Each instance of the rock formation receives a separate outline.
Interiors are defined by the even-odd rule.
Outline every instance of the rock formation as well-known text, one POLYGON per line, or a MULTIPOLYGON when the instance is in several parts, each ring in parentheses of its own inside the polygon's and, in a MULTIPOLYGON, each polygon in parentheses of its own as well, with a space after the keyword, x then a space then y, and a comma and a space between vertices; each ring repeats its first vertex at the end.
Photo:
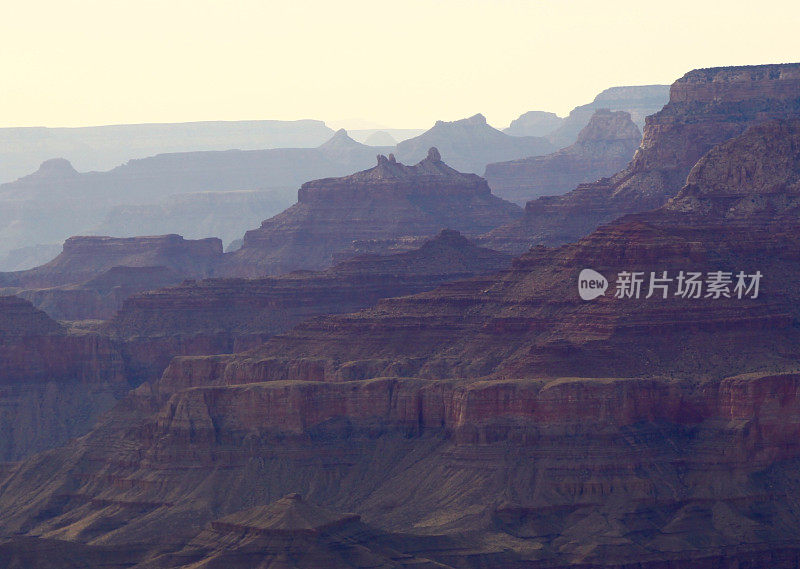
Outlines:
POLYGON ((397 142, 388 132, 384 131, 376 131, 370 135, 365 139, 364 144, 371 146, 386 147, 391 146, 395 146, 397 142))
POLYGON ((136 293, 179 284, 186 276, 165 266, 114 266, 81 284, 67 285, 52 287, 15 290, 15 296, 26 299, 53 318, 59 320, 105 320, 110 318, 121 308, 124 301, 136 293))
POLYGON ((545 137, 558 148, 569 146, 575 142, 579 133, 587 124, 596 110, 604 109, 628 112, 639 129, 643 129, 646 117, 659 111, 669 101, 669 85, 645 85, 613 87, 600 92, 591 103, 574 108, 567 117, 562 118, 552 113, 537 111, 529 111, 513 121, 509 127, 503 130, 508 134, 519 136, 540 136, 545 137))
POLYGON ((163 267, 185 277, 204 277, 213 275, 215 266, 219 263, 223 254, 221 241, 216 238, 196 240, 186 240, 178 235, 163 235, 126 238, 83 236, 71 237, 65 241, 61 254, 50 262, 30 270, 11 273, 0 273, 0 286, 24 288, 43 288, 74 284, 82 284, 115 267, 163 267))
POLYGON ((484 176, 494 192, 499 196, 514 202, 523 204, 529 200, 545 195, 560 195, 583 183, 588 183, 613 174, 625 167, 630 161, 641 141, 641 134, 627 112, 619 111, 598 110, 580 133, 575 143, 552 154, 487 165, 484 176))
POLYGON ((459 171, 482 174, 489 163, 546 154, 559 148, 543 138, 510 136, 488 125, 484 116, 477 114, 469 118, 451 122, 437 121, 432 128, 420 135, 399 143, 394 150, 398 160, 407 163, 413 163, 424 158, 429 147, 438 147, 450 164, 459 171))
POLYGON ((580 132, 588 123, 595 111, 599 109, 608 109, 614 111, 626 111, 640 130, 644 128, 647 117, 660 111, 669 100, 670 87, 666 85, 645 85, 641 86, 622 86, 609 88, 597 95, 591 103, 574 108, 558 128, 547 136, 548 140, 559 148, 567 146, 573 143, 580 132))
POLYGON ((132 381, 138 383, 146 379, 156 379, 175 355, 230 353, 252 348, 275 334, 284 332, 302 321, 316 316, 354 311, 372 305, 382 298, 399 296, 429 290, 445 282, 492 273, 507 267, 511 256, 478 247, 456 232, 446 230, 413 251, 389 256, 370 255, 352 259, 320 272, 299 272, 263 279, 209 279, 137 295, 127 300, 105 329, 122 344, 132 381))
POLYGON ((285 569, 300 567, 315 567, 329 569, 349 569, 359 567, 381 567, 427 569, 444 569, 444 565, 405 552, 400 549, 411 540, 385 534, 365 525, 357 515, 339 513, 307 503, 297 494, 290 494, 269 505, 252 508, 232 514, 211 523, 180 552, 156 557, 145 563, 142 567, 176 568, 190 568, 194 560, 199 559, 232 569, 258 566, 285 569))
POLYGON ((641 148, 627 167, 612 177, 583 185, 562 196, 541 198, 527 203, 525 215, 521 220, 488 233, 485 243, 490 247, 518 253, 527 250, 533 243, 558 244, 575 240, 589 233, 597 227, 625 214, 651 210, 660 207, 681 189, 690 170, 698 160, 714 146, 740 134, 750 125, 770 119, 800 116, 800 63, 706 69, 691 71, 672 85, 669 104, 656 114, 648 117, 641 148))
POLYGON ((800 559, 798 463, 800 459, 800 352, 798 267, 800 262, 800 120, 777 120, 754 126, 711 151, 694 167, 678 196, 658 211, 627 216, 574 243, 554 249, 536 248, 496 275, 451 283, 419 295, 382 300, 374 309, 311 320, 245 354, 174 359, 159 381, 139 386, 85 437, 21 463, 0 485, 0 517, 4 534, 132 550, 159 549, 159 555, 186 554, 184 565, 214 556, 220 542, 246 545, 248 536, 274 537, 277 530, 322 532, 286 494, 301 493, 323 519, 344 528, 357 520, 335 512, 353 512, 366 526, 395 535, 395 549, 447 567, 638 567, 795 567, 800 559), (738 271, 763 272, 761 294, 749 298, 615 297, 621 272, 738 271), (576 286, 579 272, 589 266, 610 277, 610 292, 592 301, 580 300, 576 286))
POLYGON ((108 409, 127 391, 121 355, 108 339, 95 334, 69 332, 27 301, 14 297, 0 296, 0 433, 0 462, 16 460, 33 452, 63 444, 72 437, 86 432, 100 414, 108 409))
POLYGON ((436 148, 431 148, 426 158, 411 167, 396 161, 393 155, 378 157, 378 164, 374 168, 342 178, 329 178, 304 183, 298 192, 298 202, 282 213, 263 222, 260 228, 246 232, 241 248, 228 255, 221 269, 226 275, 255 276, 283 273, 299 269, 319 269, 330 265, 337 254, 350 249, 353 241, 360 240, 431 236, 447 227, 471 236, 519 217, 519 207, 493 196, 485 180, 474 174, 463 174, 446 165, 436 148))
MULTIPOLYGON (((37 172, 10 183, 0 185, 0 254, 22 247, 63 241, 71 235, 84 234, 99 224, 118 206, 137 206, 159 204, 168 196, 213 191, 260 190, 285 191, 311 179, 344 175, 368 166, 374 159, 376 148, 357 143, 341 131, 317 148, 281 148, 262 150, 235 150, 162 154, 146 158, 131 160, 109 171, 79 173, 64 159, 46 161, 37 172)), ((125 232, 130 226, 124 223, 108 232, 115 236, 134 236, 142 234, 137 230, 132 234, 125 232)), ((212 204, 205 206, 206 225, 212 225, 217 212, 212 204)), ((261 219, 280 212, 281 204, 259 213, 261 219)), ((201 196, 195 196, 194 207, 203 210, 205 203, 201 196)))

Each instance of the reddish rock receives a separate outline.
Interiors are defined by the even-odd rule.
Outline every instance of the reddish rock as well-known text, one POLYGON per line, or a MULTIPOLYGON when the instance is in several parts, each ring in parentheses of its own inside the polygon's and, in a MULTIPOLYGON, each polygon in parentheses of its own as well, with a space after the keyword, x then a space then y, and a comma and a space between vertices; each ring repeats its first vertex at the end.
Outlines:
POLYGON ((109 340, 96 334, 72 334, 26 301, 15 297, 0 297, 0 432, 0 461, 14 460, 40 450, 60 445, 74 436, 85 433, 101 413, 109 409, 127 390, 121 354, 109 340))
POLYGON ((797 330, 800 178, 800 120, 768 122, 717 148, 697 164, 680 194, 666 208, 622 219, 569 246, 534 249, 498 275, 449 284, 415 296, 384 300, 371 310, 310 321, 246 354, 175 359, 158 382, 143 384, 123 401, 91 433, 61 449, 25 461, 0 486, 3 531, 122 547, 145 542, 181 553, 204 526, 228 515, 249 520, 253 511, 295 491, 321 507, 354 513, 379 530, 416 535, 416 551, 447 567, 472 562, 484 567, 677 567, 794 566, 800 549, 796 465, 800 457, 800 386, 797 330), (589 266, 613 276, 620 270, 760 269, 766 277, 758 299, 578 299, 576 282, 579 271, 589 266))
POLYGON ((353 241, 375 239, 395 239, 407 236, 432 236, 445 228, 457 230, 469 235, 475 235, 518 217, 519 213, 517 206, 493 196, 485 180, 473 174, 462 174, 446 165, 433 147, 426 158, 414 166, 405 166, 392 157, 379 156, 377 167, 342 178, 332 178, 307 182, 298 191, 298 203, 277 216, 264 221, 260 228, 246 233, 242 247, 227 256, 221 270, 228 276, 259 276, 283 273, 299 269, 319 269, 330 265, 335 257, 351 248, 353 241))
POLYGON ((641 134, 627 112, 620 111, 597 110, 587 125, 583 128, 574 144, 549 155, 489 164, 484 175, 494 192, 501 197, 517 203, 524 203, 531 199, 545 195, 560 195, 583 183, 592 182, 602 177, 611 175, 625 167, 633 156, 641 141, 641 134))
POLYGON ((132 377, 156 379, 174 355, 228 353, 251 348, 277 333, 284 332, 304 320, 320 315, 350 312, 372 305, 380 299, 429 290, 445 282, 494 272, 507 267, 511 256, 478 247, 457 232, 446 230, 413 251, 389 256, 370 255, 355 258, 320 272, 298 272, 271 278, 253 279, 209 279, 137 295, 127 300, 108 326, 108 331, 123 342, 132 377))
POLYGON ((151 266, 137 267, 115 266, 82 284, 36 289, 23 289, 16 292, 16 296, 26 299, 49 314, 53 319, 64 320, 110 319, 121 307, 124 301, 135 293, 177 284, 185 279, 182 275, 167 267, 151 266))
POLYGON ((486 246, 520 254, 534 244, 554 245, 572 241, 586 235, 599 226, 625 214, 646 211, 660 207, 681 189, 691 168, 711 148, 742 133, 748 126, 774 118, 800 117, 800 63, 743 67, 726 67, 691 71, 672 85, 669 103, 660 112, 648 117, 640 150, 626 168, 609 178, 582 185, 563 196, 543 197, 528 203, 523 219, 491 231, 486 237, 486 246))

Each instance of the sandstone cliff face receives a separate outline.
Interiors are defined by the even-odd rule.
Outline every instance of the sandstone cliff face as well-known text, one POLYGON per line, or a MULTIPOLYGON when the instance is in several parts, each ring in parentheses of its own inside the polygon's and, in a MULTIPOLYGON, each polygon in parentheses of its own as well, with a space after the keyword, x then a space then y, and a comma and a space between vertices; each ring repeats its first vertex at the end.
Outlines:
POLYGON ((663 110, 648 118, 640 151, 626 168, 610 178, 583 185, 563 196, 539 198, 526 204, 525 216, 519 221, 491 232, 487 235, 486 246, 518 253, 537 243, 553 245, 576 240, 599 226, 625 214, 650 210, 659 207, 680 190, 692 166, 714 146, 740 134, 750 125, 774 118, 797 117, 800 112, 800 63, 758 66, 718 68, 692 71, 674 83, 670 92, 670 102, 663 110))
POLYGON ((717 148, 697 164, 681 194, 666 207, 655 212, 630 216, 602 228, 576 243, 553 250, 534 248, 491 282, 457 282, 414 297, 384 300, 372 309, 354 314, 308 323, 289 334, 274 338, 262 352, 272 358, 308 357, 327 362, 326 375, 333 379, 359 368, 367 375, 387 374, 399 357, 406 363, 405 374, 433 377, 549 375, 643 375, 664 372, 694 375, 712 373, 732 374, 746 370, 766 369, 797 357, 794 338, 796 261, 800 258, 797 225, 798 120, 770 122, 750 129, 740 137, 717 148), (660 302, 615 298, 616 274, 636 270, 644 273, 668 271, 674 278, 680 271, 722 271, 771 274, 758 299, 697 299, 687 311, 686 300, 672 296, 660 302), (590 304, 577 296, 577 277, 583 268, 593 268, 609 278, 609 293, 590 304))
POLYGON ((140 267, 115 266, 84 283, 80 284, 46 288, 24 289, 15 292, 16 296, 27 300, 53 318, 59 320, 105 320, 110 318, 119 310, 126 299, 139 292, 179 284, 185 277, 174 270, 161 266, 146 266, 140 267))
POLYGON ((627 165, 641 142, 641 134, 627 112, 599 110, 592 115, 591 120, 578 136, 578 140, 572 145, 550 155, 489 164, 484 175, 495 194, 516 203, 524 203, 539 196, 564 194, 579 184, 594 181, 602 177, 612 175, 627 165))
POLYGON ((110 408, 127 389, 121 355, 109 340, 95 334, 72 334, 26 301, 15 297, 0 297, 0 432, 0 462, 16 460, 37 451, 63 444, 72 437, 85 433, 100 414, 110 408))
POLYGON ((283 273, 299 269, 320 269, 330 265, 335 257, 351 248, 353 242, 359 240, 431 236, 445 228, 457 230, 469 235, 475 235, 519 216, 519 207, 493 196, 485 180, 473 174, 463 174, 447 166, 435 148, 429 150, 428 157, 412 167, 396 162, 393 156, 379 156, 377 167, 345 177, 317 180, 303 184, 298 193, 298 202, 281 214, 264 221, 259 229, 247 232, 241 248, 227 256, 221 270, 227 276, 260 276, 283 273))
POLYGON ((469 118, 451 122, 439 121, 430 129, 419 136, 400 142, 393 151, 400 162, 413 163, 424 158, 430 146, 438 148, 453 167, 460 171, 481 174, 488 163, 545 154, 559 148, 543 138, 532 136, 510 136, 488 125, 484 116, 479 114, 469 118))
POLYGON ((396 255, 382 256, 373 255, 355 258, 320 272, 300 272, 264 279, 209 279, 137 295, 127 300, 120 311, 107 326, 107 331, 122 342, 127 362, 136 381, 157 378, 173 356, 180 355, 235 352, 251 348, 274 334, 284 332, 302 321, 315 316, 353 311, 372 305, 382 298, 405 295, 431 289, 445 282, 495 272, 510 264, 510 256, 478 247, 456 232, 447 229, 415 250, 396 255))
POLYGON ((796 203, 800 194, 800 121, 770 121, 717 148, 697 164, 680 194, 664 209, 623 219, 570 246, 533 249, 500 274, 457 282, 415 296, 385 300, 373 309, 308 322, 246 354, 175 359, 159 381, 138 387, 86 437, 22 463, 0 486, 3 532, 106 546, 137 547, 147 542, 181 553, 195 537, 213 552, 220 530, 252 531, 251 508, 269 504, 294 491, 326 509, 357 514, 367 525, 418 539, 413 550, 444 566, 517 567, 794 567, 798 560, 799 494, 796 471, 800 456, 800 387, 797 319, 800 249, 796 203), (576 288, 577 273, 588 265, 611 277, 622 270, 761 270, 765 276, 759 298, 623 299, 608 295, 589 302, 580 300, 576 288))

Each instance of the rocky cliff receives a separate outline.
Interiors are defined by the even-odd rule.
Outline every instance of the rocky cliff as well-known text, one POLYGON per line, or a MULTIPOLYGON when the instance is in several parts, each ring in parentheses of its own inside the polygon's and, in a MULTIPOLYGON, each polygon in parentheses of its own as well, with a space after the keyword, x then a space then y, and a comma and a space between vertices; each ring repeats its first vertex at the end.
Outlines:
POLYGON ((627 112, 619 111, 598 110, 580 133, 575 143, 552 154, 487 165, 484 176, 494 192, 499 196, 517 203, 524 203, 539 196, 563 194, 580 184, 594 181, 617 172, 629 163, 641 141, 641 134, 627 112))
POLYGON ((105 320, 110 318, 121 308, 124 301, 135 293, 179 284, 186 277, 175 270, 162 266, 144 266, 140 267, 120 266, 113 267, 81 284, 67 285, 52 287, 15 290, 15 296, 26 299, 53 318, 59 320, 105 320))
POLYGON ((670 87, 666 85, 644 85, 640 86, 621 86, 608 88, 598 94, 591 103, 574 108, 558 128, 546 136, 555 146, 562 147, 572 144, 580 132, 588 123, 595 111, 599 109, 609 109, 613 111, 624 111, 629 113, 634 122, 641 131, 645 127, 647 117, 660 111, 669 101, 670 87))
POLYGON ((602 223, 606 223, 624 214, 645 211, 659 207, 680 190, 694 164, 713 147, 740 134, 750 125, 774 118, 794 117, 800 115, 800 64, 789 64, 717 68, 691 71, 671 85, 670 102, 659 112, 647 118, 641 148, 627 167, 609 178, 582 185, 563 196, 539 198, 527 204, 525 216, 519 221, 493 231, 488 235, 487 246, 520 253, 536 243, 557 244, 572 241, 590 232, 602 223))
POLYGON ((120 353, 108 339, 95 334, 77 334, 69 332, 27 301, 14 297, 0 296, 0 433, 0 462, 16 460, 31 453, 63 444, 72 437, 85 433, 100 414, 110 408, 127 390, 120 353))
POLYGON ((568 146, 575 142, 579 133, 588 123, 596 110, 605 109, 628 112, 639 129, 643 129, 646 117, 659 111, 669 101, 669 85, 644 85, 642 86, 620 86, 607 89, 598 94, 592 102, 574 108, 567 117, 561 118, 554 114, 540 111, 529 111, 513 121, 503 132, 517 136, 543 136, 559 149, 568 146))
MULTIPOLYGON (((331 176, 341 176, 369 166, 374 159, 376 148, 360 144, 349 138, 345 131, 339 131, 317 148, 276 148, 264 150, 236 150, 171 153, 130 160, 108 171, 77 172, 65 159, 48 160, 34 173, 14 181, 0 185, 0 254, 19 248, 62 241, 72 235, 85 234, 100 224, 120 206, 152 206, 168 196, 214 191, 261 190, 285 191, 298 186, 307 180, 331 176)), ((191 203, 205 212, 204 224, 213 226, 216 215, 224 216, 224 210, 217 211, 213 206, 204 206, 203 196, 195 196, 191 203)), ((118 219, 121 223, 107 233, 120 237, 141 235, 140 231, 128 233, 130 226, 125 218, 118 219)), ((259 220, 279 212, 283 201, 269 206, 275 208, 261 211, 259 220)), ((236 221, 240 233, 249 227, 236 221)), ((209 237, 214 235, 206 233, 197 237, 209 237)))
POLYGON ((316 316, 349 312, 372 305, 382 298, 406 295, 431 289, 443 283, 473 276, 489 274, 504 268, 510 263, 510 256, 478 247, 457 232, 446 230, 417 249, 396 255, 357 257, 320 272, 297 272, 271 278, 253 279, 208 279, 136 295, 127 300, 105 329, 108 333, 122 342, 130 372, 137 382, 158 377, 174 355, 238 352, 255 346, 275 334, 284 332, 302 321, 316 316))
POLYGON ((305 183, 298 192, 298 202, 282 213, 263 222, 260 228, 246 232, 241 249, 227 255, 221 270, 227 275, 258 276, 283 273, 299 269, 319 269, 330 265, 336 256, 350 249, 354 241, 376 239, 396 239, 405 237, 433 236, 444 228, 454 229, 469 235, 474 235, 519 217, 519 210, 517 206, 493 196, 485 180, 476 175, 458 172, 444 163, 438 151, 432 147, 425 159, 410 167, 396 161, 393 155, 379 157, 376 167, 342 178, 329 178, 305 183))
POLYGON ((25 461, 0 484, 0 510, 4 533, 129 549, 156 547, 163 553, 183 552, 198 534, 213 552, 220 532, 276 529, 256 511, 295 491, 327 511, 352 512, 373 528, 405 536, 412 552, 447 567, 638 567, 795 567, 800 553, 798 485, 800 402, 798 333, 800 162, 800 120, 767 122, 716 148, 696 164, 676 199, 655 212, 628 216, 573 244, 554 249, 536 248, 496 275, 452 283, 419 295, 385 300, 370 310, 312 320, 246 354, 175 359, 158 382, 144 384, 117 406, 92 433, 61 448, 25 461), (674 288, 666 295, 615 296, 625 271, 676 277, 679 271, 709 273, 739 270, 764 275, 759 294, 737 297, 732 283, 726 295, 680 296, 674 288), (578 274, 589 266, 610 278, 608 293, 588 302, 578 297, 578 274))

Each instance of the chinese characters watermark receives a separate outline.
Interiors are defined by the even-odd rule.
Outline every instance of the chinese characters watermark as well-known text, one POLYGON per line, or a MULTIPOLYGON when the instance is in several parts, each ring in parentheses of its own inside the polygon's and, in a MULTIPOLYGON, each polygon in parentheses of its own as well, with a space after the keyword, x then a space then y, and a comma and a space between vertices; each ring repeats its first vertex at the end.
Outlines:
MULTIPOLYGON (((755 299, 759 296, 762 273, 758 270, 752 273, 741 271, 710 271, 706 273, 680 270, 677 274, 666 271, 621 271, 617 275, 614 297, 618 299, 660 298, 665 300, 671 296, 686 299, 712 299, 731 298, 742 299, 746 298, 755 299)), ((591 269, 584 269, 579 276, 579 294, 583 300, 591 300, 603 295, 608 287, 608 282, 603 275, 591 269)))

